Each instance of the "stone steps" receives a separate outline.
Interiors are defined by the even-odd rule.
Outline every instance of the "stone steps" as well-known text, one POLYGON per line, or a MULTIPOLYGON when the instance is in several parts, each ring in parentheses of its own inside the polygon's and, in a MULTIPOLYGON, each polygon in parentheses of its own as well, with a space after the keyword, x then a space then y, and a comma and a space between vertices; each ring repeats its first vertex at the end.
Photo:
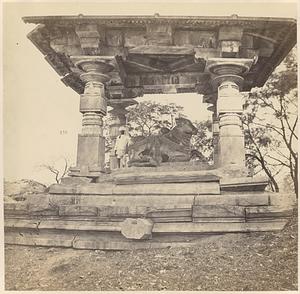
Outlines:
POLYGON ((52 194, 63 194, 61 195, 69 194, 92 195, 181 195, 194 194, 198 195, 205 194, 220 194, 220 186, 218 181, 210 182, 202 182, 180 183, 142 183, 123 185, 96 183, 91 183, 84 185, 62 185, 56 184, 51 186, 49 192, 52 194))
MULTIPOLYGON (((198 171, 179 173, 166 173, 151 175, 123 174, 116 180, 104 183, 86 183, 66 185, 52 185, 48 194, 30 194, 24 202, 4 203, 5 221, 5 242, 9 244, 37 245, 42 246, 63 246, 84 249, 109 249, 113 250, 147 248, 164 248, 173 243, 189 246, 208 234, 240 233, 282 230, 292 213, 292 201, 287 202, 289 197, 261 191, 222 191, 221 186, 223 180, 211 174, 198 171), (170 183, 183 175, 186 180, 182 183, 170 183), (138 184, 132 184, 136 181, 143 181, 138 184), (155 181, 150 184, 149 179, 155 181)), ((256 183, 261 187, 266 183, 262 180, 244 179, 228 179, 229 185, 238 185, 242 187, 242 183, 252 186, 256 183)))
POLYGON ((65 220, 63 223, 44 221, 40 223, 37 230, 37 222, 29 222, 23 221, 16 224, 6 222, 5 235, 5 244, 12 244, 38 246, 63 247, 71 247, 80 249, 119 250, 147 249, 154 248, 161 248, 181 246, 191 246, 195 245, 205 236, 213 234, 258 232, 273 231, 278 231, 283 229, 287 221, 285 220, 277 220, 279 221, 265 222, 237 223, 162 223, 154 224, 152 231, 152 238, 148 240, 134 240, 126 239, 120 232, 120 223, 95 225, 95 223, 91 223, 74 221, 67 223, 65 220))
MULTIPOLYGON (((238 233, 276 231, 283 229, 292 213, 292 208, 272 204, 272 194, 252 194, 244 195, 228 195, 220 196, 210 195, 194 197, 193 203, 186 204, 181 207, 176 207, 169 205, 157 208, 149 206, 137 206, 133 203, 129 206, 102 206, 98 203, 99 198, 108 196, 99 196, 95 199, 91 196, 78 196, 80 201, 80 197, 90 198, 90 202, 94 201, 94 206, 89 206, 77 204, 60 204, 51 199, 54 195, 49 194, 48 199, 53 205, 52 216, 46 207, 44 212, 38 204, 34 207, 32 203, 5 203, 5 243, 10 244, 69 247, 84 249, 103 249, 118 250, 156 248, 164 248, 170 246, 192 246, 202 236, 209 234, 238 233), (152 223, 151 236, 148 240, 128 239, 123 236, 122 227, 126 220, 134 221, 143 219, 152 223), (209 201, 210 205, 200 205, 199 197, 203 200, 215 197, 209 201), (225 205, 222 197, 230 199, 234 205, 225 205), (195 242, 190 241, 192 234, 195 242), (211 200, 215 200, 214 205, 211 200)), ((135 233, 135 228, 129 225, 128 228, 135 233)))

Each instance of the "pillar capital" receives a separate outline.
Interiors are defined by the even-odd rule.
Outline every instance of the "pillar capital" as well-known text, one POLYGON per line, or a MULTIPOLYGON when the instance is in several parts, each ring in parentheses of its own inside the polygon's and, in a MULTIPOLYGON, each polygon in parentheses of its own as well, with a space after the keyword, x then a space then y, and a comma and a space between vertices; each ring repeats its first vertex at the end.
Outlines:
POLYGON ((119 134, 119 127, 121 126, 125 126, 126 124, 126 115, 128 112, 128 110, 126 110, 127 107, 138 103, 135 100, 131 99, 109 99, 108 102, 108 106, 112 107, 112 109, 108 112, 111 114, 110 125, 110 135, 111 139, 115 139, 119 134))
POLYGON ((207 62, 206 67, 206 71, 211 74, 212 82, 211 82, 214 89, 217 89, 224 81, 228 82, 230 81, 236 84, 241 88, 244 80, 243 76, 248 72, 251 67, 253 63, 253 59, 235 58, 210 58, 207 62))
POLYGON ((139 103, 135 100, 131 98, 127 98, 129 99, 109 99, 108 102, 108 106, 112 107, 113 109, 109 111, 110 113, 127 112, 126 108, 133 105, 137 104, 139 103))
POLYGON ((72 61, 77 68, 84 72, 80 76, 81 80, 86 83, 92 82, 96 83, 96 82, 104 84, 111 78, 106 74, 114 69, 113 63, 114 57, 112 56, 71 56, 72 61))
POLYGON ((217 75, 231 74, 234 75, 242 75, 248 72, 252 65, 253 61, 253 59, 240 58, 209 58, 207 61, 206 67, 206 71, 207 71, 212 74, 217 75))
POLYGON ((114 67, 112 63, 114 59, 114 56, 71 56, 71 60, 74 64, 77 67, 82 70, 86 72, 92 72, 90 71, 96 72, 100 72, 104 73, 112 71, 114 67))

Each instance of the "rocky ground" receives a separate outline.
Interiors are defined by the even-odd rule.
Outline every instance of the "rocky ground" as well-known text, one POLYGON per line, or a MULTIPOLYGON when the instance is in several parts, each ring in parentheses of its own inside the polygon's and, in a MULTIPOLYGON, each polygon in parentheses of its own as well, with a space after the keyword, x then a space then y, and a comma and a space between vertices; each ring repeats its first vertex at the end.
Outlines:
POLYGON ((44 185, 40 183, 33 180, 23 179, 21 180, 12 182, 8 181, 4 181, 4 196, 5 194, 4 201, 7 202, 24 201, 28 195, 38 193, 44 193, 47 187, 44 185))
POLYGON ((258 291, 267 290, 271 291, 280 290, 297 290, 297 220, 295 216, 282 232, 278 232, 239 234, 228 234, 221 236, 213 236, 204 238, 197 247, 187 248, 176 248, 133 251, 76 250, 72 249, 16 246, 5 246, 5 272, 6 290, 126 290, 194 290, 225 290, 229 291, 254 290, 258 291))

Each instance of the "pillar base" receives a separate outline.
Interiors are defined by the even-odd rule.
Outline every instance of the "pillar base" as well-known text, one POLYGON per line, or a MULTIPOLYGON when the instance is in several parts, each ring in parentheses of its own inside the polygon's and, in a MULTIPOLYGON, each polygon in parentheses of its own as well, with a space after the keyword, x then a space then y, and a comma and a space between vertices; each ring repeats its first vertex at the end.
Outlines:
POLYGON ((105 137, 95 134, 79 134, 78 137, 77 163, 77 166, 70 168, 69 176, 92 177, 98 177, 104 172, 105 152, 105 137))
POLYGON ((227 164, 223 166, 217 168, 218 172, 218 176, 222 177, 223 178, 234 178, 238 179, 240 178, 249 177, 250 172, 248 168, 243 165, 237 164, 227 164))
POLYGON ((228 165, 234 165, 245 166, 245 160, 244 141, 244 137, 243 135, 239 136, 222 136, 222 133, 219 138, 219 143, 218 166, 221 167, 228 165))

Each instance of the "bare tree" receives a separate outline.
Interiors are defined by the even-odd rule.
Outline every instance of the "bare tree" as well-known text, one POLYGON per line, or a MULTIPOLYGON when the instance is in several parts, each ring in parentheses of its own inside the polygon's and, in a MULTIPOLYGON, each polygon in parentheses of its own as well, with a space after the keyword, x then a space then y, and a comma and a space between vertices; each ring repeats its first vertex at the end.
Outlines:
POLYGON ((56 162, 52 164, 44 164, 40 165, 40 167, 47 170, 54 175, 56 183, 60 183, 62 178, 64 178, 68 173, 70 166, 69 160, 67 158, 63 157, 63 160, 64 162, 62 166, 58 166, 57 162, 56 162))
POLYGON ((257 171, 262 170, 266 173, 270 180, 272 189, 277 192, 280 190, 276 178, 284 170, 288 171, 294 186, 294 190, 297 196, 298 190, 298 158, 297 145, 298 141, 297 128, 298 121, 297 88, 297 64, 295 50, 292 50, 283 63, 283 69, 278 69, 272 74, 264 87, 260 89, 254 89, 246 100, 244 120, 246 146, 248 150, 248 158, 257 171))

